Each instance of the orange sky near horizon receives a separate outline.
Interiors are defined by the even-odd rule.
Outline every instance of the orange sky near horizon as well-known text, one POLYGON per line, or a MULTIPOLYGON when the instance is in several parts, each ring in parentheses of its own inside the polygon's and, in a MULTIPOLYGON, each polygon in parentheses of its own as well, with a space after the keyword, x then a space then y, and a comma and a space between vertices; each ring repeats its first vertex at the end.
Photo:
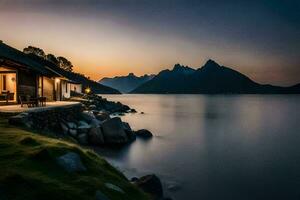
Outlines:
MULTIPOLYGON (((234 64, 230 60, 227 62, 222 62, 217 58, 205 57, 204 59, 198 58, 196 54, 192 61, 183 57, 177 57, 177 59, 172 59, 172 57, 168 57, 164 59, 160 59, 158 63, 154 60, 150 60, 146 61, 141 59, 135 59, 135 57, 126 57, 127 53, 123 58, 121 55, 114 57, 114 55, 110 56, 107 55, 101 56, 86 54, 82 54, 83 48, 78 51, 73 51, 67 48, 63 49, 58 45, 59 48, 51 47, 54 45, 48 45, 52 48, 43 48, 39 43, 29 42, 22 42, 22 41, 15 43, 14 41, 8 42, 4 40, 4 42, 22 51, 23 48, 30 45, 36 46, 43 49, 47 53, 51 53, 58 56, 63 56, 69 59, 74 64, 74 71, 84 74, 94 80, 97 81, 105 77, 125 76, 132 72, 137 76, 141 76, 145 74, 156 74, 165 69, 172 69, 175 63, 179 63, 196 69, 202 66, 209 58, 213 59, 221 65, 228 66, 245 74, 254 80, 263 83, 271 83, 265 80, 265 76, 260 77, 250 65, 246 65, 241 59, 236 59, 234 63, 240 62, 240 65, 234 64), (102 59, 96 59, 100 57, 102 59)), ((272 83, 276 84, 276 80, 283 79, 277 75, 281 73, 274 71, 272 72, 265 72, 273 79, 272 83)), ((277 83, 277 84, 290 85, 294 84, 289 82, 291 80, 285 80, 287 83, 277 83)), ((258 61, 256 64, 260 64, 258 61)))

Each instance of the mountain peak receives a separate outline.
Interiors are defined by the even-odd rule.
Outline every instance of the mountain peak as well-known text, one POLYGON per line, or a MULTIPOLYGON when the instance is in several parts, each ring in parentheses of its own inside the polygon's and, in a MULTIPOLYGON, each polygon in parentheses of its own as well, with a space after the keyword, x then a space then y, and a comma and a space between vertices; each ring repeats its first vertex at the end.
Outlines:
POLYGON ((133 73, 128 73, 128 75, 124 76, 116 76, 112 78, 104 78, 99 81, 99 83, 110 87, 115 88, 122 92, 122 93, 126 93, 131 91, 140 85, 148 81, 154 77, 154 75, 149 75, 145 74, 144 76, 137 76, 133 73))
POLYGON ((188 74, 193 73, 195 70, 194 69, 187 66, 181 65, 179 64, 175 64, 172 71, 175 72, 183 73, 188 74))
POLYGON ((183 68, 184 68, 184 66, 179 64, 180 63, 178 63, 174 65, 173 70, 179 70, 183 68))
POLYGON ((202 68, 203 69, 217 69, 221 66, 213 60, 209 59, 202 68))
POLYGON ((133 73, 129 73, 128 76, 135 76, 135 74, 133 73))

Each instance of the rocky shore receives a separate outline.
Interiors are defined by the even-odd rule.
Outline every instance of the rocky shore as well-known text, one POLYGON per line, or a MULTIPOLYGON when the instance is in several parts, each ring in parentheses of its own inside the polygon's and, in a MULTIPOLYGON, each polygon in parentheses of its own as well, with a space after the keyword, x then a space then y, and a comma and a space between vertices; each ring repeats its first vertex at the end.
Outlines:
MULTIPOLYGON (((129 144, 139 137, 143 139, 149 139, 152 137, 152 133, 145 129, 134 131, 128 123, 122 121, 120 117, 110 117, 114 114, 137 112, 128 106, 118 102, 109 101, 97 95, 85 95, 77 98, 81 103, 74 106, 41 110, 34 112, 25 112, 9 118, 9 123, 16 126, 23 127, 40 132, 46 132, 58 137, 69 138, 75 142, 85 146, 114 147, 118 147, 129 144)), ((158 177, 154 175, 149 175, 141 178, 134 178, 130 181, 136 186, 146 193, 150 195, 151 199, 156 200, 166 200, 170 198, 164 198, 163 193, 162 185, 158 177)), ((74 157, 74 161, 71 159, 71 163, 76 162, 75 156, 70 156, 70 159, 74 157)), ((63 163, 64 159, 63 159, 59 163, 63 163)))
POLYGON ((111 146, 119 146, 128 144, 135 140, 137 136, 144 138, 152 138, 152 133, 145 129, 136 131, 132 130, 129 124, 123 121, 118 117, 111 117, 112 114, 120 113, 137 112, 132 108, 119 102, 115 102, 109 101, 97 95, 84 95, 77 99, 82 103, 77 105, 68 107, 47 109, 42 109, 38 111, 22 113, 9 119, 9 123, 15 125, 24 127, 35 130, 49 133, 59 137, 70 137, 82 145, 111 146))
POLYGON ((119 113, 134 113, 137 111, 134 109, 130 108, 130 107, 119 102, 109 101, 101 96, 94 94, 83 94, 85 95, 79 94, 75 94, 76 97, 71 98, 71 100, 78 101, 80 101, 83 105, 85 110, 104 111, 110 114, 119 113))

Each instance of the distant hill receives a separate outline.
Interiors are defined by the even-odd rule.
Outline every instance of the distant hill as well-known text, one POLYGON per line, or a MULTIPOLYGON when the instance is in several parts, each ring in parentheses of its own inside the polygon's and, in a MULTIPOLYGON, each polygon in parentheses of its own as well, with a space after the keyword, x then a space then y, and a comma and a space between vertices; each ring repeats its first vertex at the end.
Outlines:
POLYGON ((198 69, 197 70, 176 64, 172 70, 162 70, 159 74, 149 81, 141 85, 132 91, 130 93, 146 93, 165 94, 169 93, 178 94, 283 94, 300 93, 300 84, 290 87, 283 87, 268 85, 263 85, 255 82, 246 76, 228 67, 221 66, 212 60, 208 60, 205 65, 198 69))
POLYGON ((59 67, 53 63, 47 60, 32 54, 28 54, 29 57, 37 62, 38 62, 54 70, 65 77, 75 82, 81 83, 84 89, 88 87, 91 88, 92 92, 98 94, 119 94, 121 93, 117 90, 113 88, 106 86, 103 85, 86 77, 82 74, 67 71, 59 67))
POLYGON ((139 86, 144 83, 150 80, 155 76, 153 75, 149 75, 139 76, 141 77, 136 76, 132 73, 130 73, 126 76, 117 76, 113 78, 108 78, 106 77, 98 81, 100 83, 106 86, 108 86, 116 89, 122 92, 123 93, 127 93, 131 91, 139 86))

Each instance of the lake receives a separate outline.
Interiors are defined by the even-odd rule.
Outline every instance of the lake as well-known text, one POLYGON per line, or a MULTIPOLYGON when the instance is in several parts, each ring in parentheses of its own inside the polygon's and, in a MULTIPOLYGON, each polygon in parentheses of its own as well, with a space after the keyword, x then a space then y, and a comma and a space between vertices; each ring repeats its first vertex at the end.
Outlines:
POLYGON ((239 200, 258 199, 300 199, 300 95, 294 95, 166 95, 104 95, 110 100, 119 101, 136 109, 139 113, 122 116, 122 120, 130 123, 133 129, 147 128, 155 135, 152 139, 147 141, 139 139, 124 149, 112 151, 99 150, 100 154, 107 158, 111 163, 119 168, 129 177, 155 173, 162 179, 167 195, 177 200, 184 199, 206 200, 223 199, 239 200))

